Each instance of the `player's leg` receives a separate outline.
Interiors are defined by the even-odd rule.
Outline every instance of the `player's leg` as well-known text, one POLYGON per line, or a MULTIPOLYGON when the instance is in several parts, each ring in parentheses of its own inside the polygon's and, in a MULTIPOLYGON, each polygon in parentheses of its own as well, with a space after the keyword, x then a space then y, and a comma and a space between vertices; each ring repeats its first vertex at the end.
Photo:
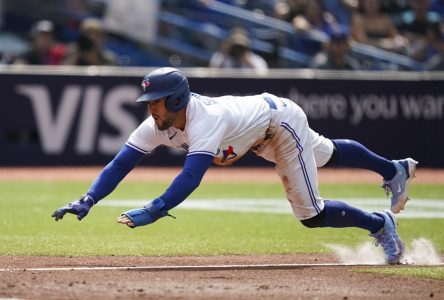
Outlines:
POLYGON ((313 150, 318 167, 324 166, 337 167, 362 168, 373 171, 381 175, 385 179, 390 179, 394 177, 396 173, 396 168, 394 162, 378 155, 356 141, 344 139, 339 139, 331 140, 322 136, 310 129, 311 138, 313 143, 313 150))
POLYGON ((337 228, 350 227, 356 227, 368 230, 379 242, 383 246, 388 262, 393 263, 398 262, 403 252, 403 245, 397 233, 393 215, 389 212, 375 213, 368 213, 340 201, 323 201, 319 194, 317 178, 317 168, 312 147, 307 120, 300 114, 290 120, 283 120, 274 138, 268 147, 274 149, 276 157, 280 157, 276 162, 276 170, 282 181, 285 188, 287 198, 296 217, 307 227, 333 227, 337 228))
POLYGON ((318 167, 326 166, 335 167, 361 168, 373 171, 379 174, 383 177, 383 186, 387 193, 391 191, 391 210, 396 213, 403 209, 408 199, 408 183, 415 175, 417 162, 410 158, 391 161, 375 153, 356 141, 343 139, 330 140, 311 130, 311 136, 314 154, 318 167))
POLYGON ((351 206, 344 202, 338 201, 324 201, 324 210, 319 214, 309 219, 301 220, 302 225, 310 228, 323 227, 343 228, 348 227, 356 227, 368 230, 370 233, 369 235, 375 238, 378 244, 382 246, 384 250, 387 262, 392 264, 400 261, 404 252, 404 245, 397 232, 397 226, 394 214, 388 210, 381 212, 368 213, 357 208, 351 206))
POLYGON ((391 192, 391 210, 396 213, 400 212, 404 207, 408 199, 408 184, 415 174, 417 162, 411 158, 400 160, 395 160, 391 161, 378 155, 356 141, 345 139, 335 139, 333 142, 337 150, 335 158, 329 162, 329 166, 361 168, 371 170, 380 174, 383 178, 383 186, 387 193, 391 192))
POLYGON ((375 172, 381 175, 386 180, 392 179, 396 174, 396 169, 397 161, 391 161, 377 154, 358 142, 347 139, 334 139, 332 141, 335 147, 336 153, 328 163, 328 166, 336 167, 346 167, 367 169, 375 172))
POLYGON ((301 222, 305 226, 310 228, 319 227, 331 227, 336 228, 355 227, 368 230, 371 236, 376 238, 379 244, 383 247, 386 257, 387 263, 398 263, 403 255, 404 247, 397 231, 394 215, 389 211, 369 213, 341 201, 332 200, 330 201, 323 201, 319 195, 317 183, 317 170, 314 159, 309 147, 300 146, 305 149, 301 153, 297 153, 297 159, 286 160, 288 164, 277 164, 276 168, 281 179, 285 187, 287 199, 288 199, 295 215, 301 222))
POLYGON ((319 193, 318 186, 317 167, 312 149, 311 140, 306 138, 308 137, 302 133, 306 130, 305 124, 291 124, 285 123, 282 130, 278 131, 273 141, 276 145, 269 145, 275 149, 276 155, 281 158, 276 164, 276 170, 283 183, 287 198, 297 219, 301 221, 306 227, 333 227, 337 228, 346 227, 356 227, 368 230, 371 234, 383 228, 384 220, 380 215, 363 211, 340 201, 323 201, 319 193))
POLYGON ((368 230, 371 234, 380 230, 384 225, 384 219, 381 215, 373 213, 369 213, 357 208, 351 206, 344 202, 338 201, 323 201, 319 194, 317 179, 317 170, 309 146, 301 152, 297 151, 294 158, 290 156, 286 153, 286 164, 277 164, 276 169, 278 174, 281 179, 284 186, 287 198, 297 219, 301 221, 306 227, 332 227, 336 228, 351 227, 356 227, 368 230))

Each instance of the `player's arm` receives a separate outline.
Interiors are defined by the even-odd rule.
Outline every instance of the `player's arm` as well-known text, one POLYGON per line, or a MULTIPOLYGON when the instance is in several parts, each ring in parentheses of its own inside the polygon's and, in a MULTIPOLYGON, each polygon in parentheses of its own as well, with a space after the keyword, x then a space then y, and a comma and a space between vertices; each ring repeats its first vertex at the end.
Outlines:
POLYGON ((123 213, 118 217, 117 221, 130 227, 134 227, 146 225, 154 222, 160 218, 168 215, 168 211, 182 202, 198 187, 205 173, 211 165, 217 150, 217 145, 219 145, 226 131, 227 125, 223 115, 223 111, 218 107, 217 103, 209 98, 204 107, 199 108, 199 111, 194 111, 195 115, 203 116, 198 119, 194 119, 189 125, 187 131, 189 142, 189 153, 186 158, 182 172, 177 176, 165 193, 141 209, 134 209, 123 213))
POLYGON ((77 215, 78 220, 80 220, 86 216, 92 206, 112 192, 123 179, 141 160, 145 154, 125 144, 112 161, 102 170, 89 189, 87 193, 78 200, 68 204, 65 206, 56 210, 52 215, 56 221, 63 218, 66 213, 71 213, 77 215))
POLYGON ((154 222, 160 218, 169 215, 168 211, 178 205, 188 197, 199 185, 205 173, 213 161, 214 155, 199 153, 201 154, 191 154, 186 157, 183 169, 179 175, 175 179, 167 190, 159 197, 153 200, 151 203, 140 209, 135 209, 125 212, 118 218, 118 222, 127 225, 132 228, 134 227, 146 225, 154 222))

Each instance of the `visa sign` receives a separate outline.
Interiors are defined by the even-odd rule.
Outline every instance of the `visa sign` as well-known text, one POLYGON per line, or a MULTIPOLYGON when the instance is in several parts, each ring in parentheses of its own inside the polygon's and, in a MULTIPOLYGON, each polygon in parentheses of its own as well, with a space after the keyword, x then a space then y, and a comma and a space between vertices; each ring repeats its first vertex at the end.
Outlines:
POLYGON ((63 88, 59 99, 51 99, 49 88, 45 85, 35 84, 20 84, 15 86, 15 93, 24 96, 30 101, 36 122, 36 126, 40 139, 41 147, 46 154, 61 154, 65 151, 69 137, 74 132, 74 153, 82 155, 87 155, 97 151, 99 154, 113 155, 121 148, 133 130, 138 126, 140 121, 135 115, 124 109, 124 106, 134 106, 138 105, 135 101, 141 92, 137 86, 129 85, 119 85, 106 90, 101 85, 67 85, 63 88), (100 125, 103 121, 113 128, 114 133, 100 132, 100 125), (74 122, 78 114, 78 122, 74 122))

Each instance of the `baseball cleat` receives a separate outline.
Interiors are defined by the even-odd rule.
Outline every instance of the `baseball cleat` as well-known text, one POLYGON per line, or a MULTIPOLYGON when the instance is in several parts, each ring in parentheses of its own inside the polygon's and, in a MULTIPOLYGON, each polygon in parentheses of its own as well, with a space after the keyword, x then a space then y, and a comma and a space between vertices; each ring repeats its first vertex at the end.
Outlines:
POLYGON ((416 167, 418 162, 410 158, 400 160, 393 160, 396 169, 396 173, 394 177, 390 180, 384 180, 382 186, 386 192, 387 196, 391 193, 391 211, 394 213, 398 213, 404 209, 406 203, 409 199, 408 194, 408 182, 415 177, 416 167))
POLYGON ((385 254, 386 262, 390 264, 395 264, 399 263, 404 253, 404 245, 399 236, 397 232, 397 226, 395 217, 393 213, 389 210, 385 210, 382 212, 375 213, 383 217, 385 222, 384 225, 378 232, 370 234, 370 236, 376 238, 376 246, 381 245, 383 249, 385 254))

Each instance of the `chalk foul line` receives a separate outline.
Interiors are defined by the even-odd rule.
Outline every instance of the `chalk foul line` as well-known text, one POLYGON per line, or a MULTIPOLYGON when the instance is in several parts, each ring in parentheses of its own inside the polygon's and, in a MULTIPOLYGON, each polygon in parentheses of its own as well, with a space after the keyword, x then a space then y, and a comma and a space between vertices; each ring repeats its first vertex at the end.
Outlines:
MULTIPOLYGON (((103 266, 93 267, 89 266, 79 267, 55 267, 33 268, 10 268, 0 269, 0 272, 11 272, 28 271, 37 272, 60 271, 108 271, 116 270, 139 271, 146 271, 150 272, 161 271, 200 271, 245 270, 270 270, 295 269, 317 267, 342 267, 346 266, 351 267, 379 266, 377 267, 390 266, 394 266, 396 265, 376 264, 358 264, 336 263, 317 263, 313 264, 301 263, 296 263, 294 264, 240 264, 218 265, 169 265, 147 266, 103 266)), ((426 265, 402 264, 397 265, 398 266, 421 267, 426 265)), ((428 267, 444 266, 444 263, 441 263, 427 266, 428 267)))

